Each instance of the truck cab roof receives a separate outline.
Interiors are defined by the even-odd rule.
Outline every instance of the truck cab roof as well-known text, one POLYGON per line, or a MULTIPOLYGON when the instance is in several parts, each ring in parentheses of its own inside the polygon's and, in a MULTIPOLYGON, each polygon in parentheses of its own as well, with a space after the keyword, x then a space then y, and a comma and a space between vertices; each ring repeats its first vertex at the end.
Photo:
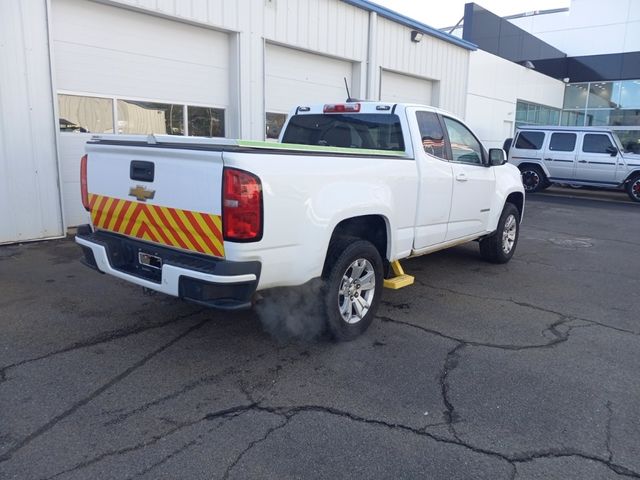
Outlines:
POLYGON ((435 112, 456 118, 457 116, 447 111, 431 106, 413 103, 400 103, 379 101, 359 100, 355 100, 350 102, 314 104, 302 105, 297 106, 290 111, 290 116, 297 115, 333 113, 364 114, 396 114, 398 111, 413 107, 435 112))

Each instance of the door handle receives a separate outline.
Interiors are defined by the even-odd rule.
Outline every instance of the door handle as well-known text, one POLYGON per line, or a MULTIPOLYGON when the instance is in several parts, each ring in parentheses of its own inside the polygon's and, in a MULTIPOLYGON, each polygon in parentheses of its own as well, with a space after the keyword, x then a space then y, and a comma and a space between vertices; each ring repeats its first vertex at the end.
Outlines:
POLYGON ((467 177, 466 174, 462 173, 460 173, 456 175, 456 180, 462 182, 463 182, 467 181, 467 177))
POLYGON ((589 163, 585 160, 581 160, 577 163, 589 163))
POLYGON ((553 159, 551 158, 546 158, 543 160, 548 161, 553 161, 553 159))

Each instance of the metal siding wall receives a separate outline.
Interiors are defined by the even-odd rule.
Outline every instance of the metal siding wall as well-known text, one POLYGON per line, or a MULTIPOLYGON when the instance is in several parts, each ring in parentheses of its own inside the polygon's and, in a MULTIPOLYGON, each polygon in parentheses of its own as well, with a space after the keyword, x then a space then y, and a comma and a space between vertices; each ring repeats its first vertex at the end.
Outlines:
POLYGON ((110 4, 119 4, 156 13, 161 15, 209 25, 219 28, 236 31, 240 30, 242 16, 246 16, 255 8, 263 9, 264 0, 97 0, 110 4))
POLYGON ((55 137, 55 127, 49 57, 49 48, 46 0, 24 2, 20 0, 2 0, 0 4, 0 243, 29 240, 60 236, 64 232, 61 210, 55 137))
POLYGON ((419 43, 412 42, 410 38, 411 29, 386 19, 378 17, 377 54, 376 60, 378 67, 430 79, 438 83, 438 99, 437 106, 463 117, 465 113, 466 99, 466 86, 468 73, 469 51, 438 39, 425 35, 419 43))
POLYGON ((264 35, 267 40, 292 46, 322 54, 358 61, 365 61, 366 57, 368 28, 368 12, 358 8, 336 0, 273 0, 265 5, 264 24, 264 35))
POLYGON ((506 137, 505 121, 514 126, 516 118, 516 101, 521 100, 557 108, 562 108, 565 85, 562 81, 556 80, 540 73, 486 52, 478 50, 471 54, 466 120, 487 148, 501 147, 506 137), (492 72, 491 76, 485 73, 492 72))

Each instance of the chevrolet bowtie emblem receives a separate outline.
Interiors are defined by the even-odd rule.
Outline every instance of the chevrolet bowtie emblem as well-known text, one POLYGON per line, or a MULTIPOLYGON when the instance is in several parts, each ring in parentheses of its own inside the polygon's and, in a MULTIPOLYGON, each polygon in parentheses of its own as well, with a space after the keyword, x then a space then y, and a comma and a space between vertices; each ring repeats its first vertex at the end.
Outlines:
POLYGON ((149 199, 153 199, 155 194, 155 190, 147 190, 144 186, 138 185, 134 188, 130 188, 129 192, 129 196, 133 196, 139 201, 145 202, 149 199))

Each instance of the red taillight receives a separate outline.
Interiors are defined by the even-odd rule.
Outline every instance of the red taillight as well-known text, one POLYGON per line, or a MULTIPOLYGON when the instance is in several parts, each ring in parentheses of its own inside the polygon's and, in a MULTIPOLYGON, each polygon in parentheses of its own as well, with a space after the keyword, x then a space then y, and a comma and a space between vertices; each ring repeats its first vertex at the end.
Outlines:
POLYGON ((361 107, 360 103, 348 103, 346 104, 326 104, 323 109, 323 113, 336 113, 355 112, 359 112, 361 107))
POLYGON ((88 211, 90 210, 89 203, 88 195, 87 178, 87 161, 88 157, 86 154, 81 158, 80 173, 80 178, 81 196, 83 207, 88 211))
POLYGON ((223 222, 223 235, 225 240, 236 241, 256 241, 262 238, 262 192, 261 183, 258 177, 245 171, 226 167, 223 172, 222 202, 223 222))

